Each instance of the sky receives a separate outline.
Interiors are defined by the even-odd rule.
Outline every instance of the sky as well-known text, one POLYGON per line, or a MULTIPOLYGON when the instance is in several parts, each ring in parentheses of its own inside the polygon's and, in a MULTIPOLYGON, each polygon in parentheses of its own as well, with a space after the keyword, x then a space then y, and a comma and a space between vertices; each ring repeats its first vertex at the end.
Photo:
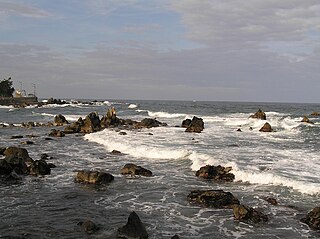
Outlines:
POLYGON ((41 98, 82 99, 122 99, 232 101, 320 103, 320 0, 140 0, 0 0, 0 79, 12 77, 16 90, 22 87, 31 94, 35 83, 37 96, 41 98))

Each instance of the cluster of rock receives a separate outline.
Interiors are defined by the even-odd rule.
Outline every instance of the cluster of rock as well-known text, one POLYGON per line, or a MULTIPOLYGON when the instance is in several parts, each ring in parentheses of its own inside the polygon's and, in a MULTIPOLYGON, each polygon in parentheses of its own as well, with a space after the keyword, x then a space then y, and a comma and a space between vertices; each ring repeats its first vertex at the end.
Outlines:
POLYGON ((10 147, 6 148, 0 148, 0 155, 2 155, 5 157, 0 159, 0 176, 4 176, 8 179, 19 179, 21 175, 35 175, 33 176, 47 175, 51 173, 51 168, 56 167, 52 164, 48 164, 43 157, 39 160, 33 160, 29 155, 26 149, 17 147, 10 147))
POLYGON ((235 179, 235 175, 229 172, 232 170, 232 167, 224 167, 219 165, 217 166, 207 165, 202 167, 196 172, 196 176, 199 177, 206 179, 211 179, 217 181, 222 181, 231 182, 235 179))
POLYGON ((195 116, 191 119, 187 119, 183 120, 182 124, 181 126, 185 128, 186 128, 185 132, 190 132, 201 133, 204 129, 204 123, 202 118, 199 118, 195 116))

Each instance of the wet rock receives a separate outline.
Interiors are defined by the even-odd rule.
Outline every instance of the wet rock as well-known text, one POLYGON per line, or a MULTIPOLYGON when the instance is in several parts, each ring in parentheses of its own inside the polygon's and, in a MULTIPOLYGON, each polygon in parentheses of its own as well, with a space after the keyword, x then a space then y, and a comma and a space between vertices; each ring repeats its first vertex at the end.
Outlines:
POLYGON ((133 211, 130 215, 129 214, 128 220, 126 225, 118 229, 118 237, 122 238, 133 239, 146 239, 148 238, 148 234, 145 228, 138 215, 133 211))
POLYGON ((312 124, 314 124, 314 122, 310 121, 310 119, 306 116, 305 115, 301 121, 302 122, 312 124))
POLYGON ((85 220, 87 221, 80 222, 77 224, 81 226, 82 230, 88 234, 92 234, 100 229, 99 228, 95 223, 94 223, 90 220, 85 220))
POLYGON ((117 118, 116 113, 116 111, 114 107, 110 107, 107 112, 105 116, 102 117, 100 124, 102 128, 107 128, 113 126, 117 126, 121 123, 119 118, 117 118))
POLYGON ((195 116, 194 115, 193 119, 192 119, 190 124, 185 131, 186 132, 190 132, 201 133, 203 131, 204 127, 204 123, 202 118, 199 118, 195 116))
POLYGON ((24 159, 14 155, 9 155, 2 159, 0 159, 0 174, 5 175, 10 175, 13 171, 17 174, 20 175, 27 174, 27 165, 25 160, 24 159))
POLYGON ((253 118, 257 119, 266 120, 266 116, 265 112, 263 112, 260 108, 256 113, 250 116, 249 118, 253 118))
POLYGON ((265 198, 266 201, 272 205, 277 206, 278 204, 277 200, 274 198, 269 197, 265 198))
POLYGON ((171 237, 171 239, 179 239, 181 238, 177 235, 173 235, 175 236, 171 237))
POLYGON ((49 136, 54 137, 64 137, 65 135, 66 134, 62 131, 54 129, 52 129, 49 134, 49 136))
POLYGON ((32 141, 24 141, 20 143, 23 145, 31 145, 35 143, 32 141))
POLYGON ((146 118, 142 120, 139 124, 140 127, 145 128, 150 128, 154 127, 167 126, 167 124, 159 122, 158 120, 150 118, 146 118))
POLYGON ((149 177, 153 176, 151 171, 140 166, 134 165, 136 164, 128 163, 130 164, 126 164, 121 170, 121 174, 125 175, 129 175, 134 176, 139 175, 149 177))
POLYGON ((82 171, 78 171, 75 180, 75 182, 80 183, 96 184, 97 185, 106 184, 111 182, 114 180, 114 176, 110 174, 105 172, 93 171, 88 171, 84 170, 82 171))
POLYGON ((45 160, 35 160, 35 161, 31 163, 28 169, 30 175, 38 176, 41 175, 49 175, 51 173, 51 169, 49 165, 47 164, 45 160))
POLYGON ((35 122, 29 122, 25 123, 22 123, 22 127, 32 128, 37 126, 36 125, 35 122))
POLYGON ((46 137, 45 140, 47 141, 54 140, 52 138, 46 137))
POLYGON ((114 150, 110 153, 113 154, 118 155, 123 154, 121 152, 117 150, 114 150))
POLYGON ((256 223, 262 222, 260 221, 266 222, 268 221, 268 217, 264 214, 250 207, 243 205, 233 205, 233 211, 235 220, 244 221, 250 221, 256 223))
POLYGON ((238 127, 237 132, 241 132, 243 131, 239 128, 238 127))
POLYGON ((0 147, 0 155, 4 155, 4 151, 6 150, 6 147, 0 147))
POLYGON ((308 213, 305 218, 302 218, 301 221, 302 222, 306 224, 313 230, 320 230, 320 207, 316 207, 308 213))
POLYGON ((97 112, 91 112, 90 114, 86 116, 85 120, 83 121, 83 125, 81 127, 80 132, 83 133, 91 133, 99 131, 101 127, 100 124, 100 119, 97 112))
POLYGON ((232 169, 232 167, 224 167, 219 165, 217 166, 205 165, 207 166, 202 167, 196 172, 196 176, 199 177, 207 179, 211 179, 217 181, 224 181, 231 182, 235 179, 235 175, 231 173, 229 173, 232 169))
POLYGON ((118 135, 127 135, 127 133, 123 131, 122 131, 118 133, 120 134, 118 135))
POLYGON ((48 166, 51 168, 56 168, 56 165, 52 163, 48 163, 48 166))
POLYGON ((223 191, 224 190, 193 190, 187 197, 188 201, 195 204, 206 207, 221 208, 232 208, 234 204, 239 204, 239 200, 232 195, 232 193, 223 191))
POLYGON ((63 132, 66 134, 70 134, 79 133, 81 130, 81 128, 84 124, 84 122, 82 118, 81 117, 78 119, 79 120, 75 122, 70 125, 66 126, 66 127, 63 132))
POLYGON ((190 125, 192 121, 191 119, 186 119, 182 121, 182 123, 181 127, 186 128, 188 128, 190 125))
POLYGON ((21 135, 14 135, 16 136, 11 136, 10 140, 11 139, 20 139, 25 137, 21 135))
POLYGON ((55 116, 54 120, 54 124, 57 126, 62 126, 66 124, 70 124, 69 123, 63 115, 59 114, 55 116))
POLYGON ((314 116, 320 116, 320 113, 318 112, 313 112, 309 115, 314 116))
POLYGON ((44 153, 40 155, 40 158, 44 160, 45 160, 49 159, 49 155, 46 153, 44 153))
POLYGON ((272 132, 273 130, 271 126, 267 121, 259 131, 262 132, 272 132))
POLYGON ((12 171, 13 169, 11 165, 4 159, 0 159, 0 175, 9 175, 12 171))
POLYGON ((26 149, 18 147, 7 147, 3 153, 3 155, 7 157, 10 156, 14 156, 22 159, 26 162, 31 162, 33 161, 31 157, 29 157, 28 151, 26 149))

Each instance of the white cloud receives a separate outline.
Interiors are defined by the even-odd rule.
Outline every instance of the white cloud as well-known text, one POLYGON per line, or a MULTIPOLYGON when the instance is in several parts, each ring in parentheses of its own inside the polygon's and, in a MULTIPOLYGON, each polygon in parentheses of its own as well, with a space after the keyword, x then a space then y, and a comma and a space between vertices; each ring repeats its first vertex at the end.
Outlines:
POLYGON ((0 15, 6 15, 4 16, 15 15, 20 15, 25 17, 40 18, 50 16, 50 14, 46 11, 42 9, 28 5, 24 4, 2 1, 1 3, 0 1, 0 15))

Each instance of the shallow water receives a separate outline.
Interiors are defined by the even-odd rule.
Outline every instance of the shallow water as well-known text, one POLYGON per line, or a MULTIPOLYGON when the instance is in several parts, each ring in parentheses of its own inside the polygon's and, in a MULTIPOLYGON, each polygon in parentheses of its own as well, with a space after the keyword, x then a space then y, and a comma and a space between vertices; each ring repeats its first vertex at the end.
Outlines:
POLYGON ((53 163, 58 167, 53 169, 51 175, 41 178, 28 176, 15 183, 0 182, 0 236, 23 236, 27 238, 116 238, 116 229, 124 225, 130 212, 134 210, 146 226, 150 238, 170 238, 177 233, 182 238, 318 238, 320 233, 312 231, 299 221, 312 207, 319 206, 320 180, 319 131, 320 118, 310 117, 314 125, 300 123, 302 117, 320 109, 320 105, 311 104, 205 102, 139 101, 111 101, 92 105, 86 104, 54 105, 37 108, 19 109, 0 107, 0 123, 45 122, 52 121, 55 114, 64 114, 68 120, 74 121, 96 110, 102 117, 110 105, 115 106, 119 117, 140 120, 146 117, 154 117, 170 126, 149 129, 126 131, 127 135, 120 135, 118 129, 110 129, 87 135, 69 135, 49 141, 45 140, 51 128, 43 127, 29 129, 18 127, 0 128, 0 147, 21 146, 22 141, 31 140, 36 144, 25 146, 33 159, 39 159, 41 153, 46 153, 53 158, 47 161, 53 163), (192 189, 221 189, 231 192, 244 204, 258 208, 270 218, 269 222, 259 224, 241 223, 234 221, 232 210, 208 209, 189 204, 186 198, 192 189), (234 183, 218 183, 202 180, 195 177, 195 171, 207 164, 232 166, 235 179, 234 183), (76 170, 94 169, 107 171, 115 176, 115 181, 108 185, 100 188, 76 184, 73 180, 76 170), (154 176, 150 178, 125 178, 119 173, 120 169, 129 162, 148 168, 153 172, 154 176), (185 133, 183 128, 176 127, 186 118, 190 118, 195 115, 204 119, 205 129, 201 134, 185 133), (271 133, 262 133, 258 131, 266 121, 247 118, 260 108, 266 112, 268 121, 275 131, 271 133), (96 233, 89 236, 83 233, 77 223, 90 218, 102 228, 96 233), (272 206, 265 201, 264 197, 275 197, 278 201, 280 206, 272 206), (13 135, 32 135, 40 136, 35 138, 9 139, 13 135), (113 155, 109 152, 115 149, 121 151, 124 155, 113 155), (236 132, 239 127, 243 132, 236 132))

